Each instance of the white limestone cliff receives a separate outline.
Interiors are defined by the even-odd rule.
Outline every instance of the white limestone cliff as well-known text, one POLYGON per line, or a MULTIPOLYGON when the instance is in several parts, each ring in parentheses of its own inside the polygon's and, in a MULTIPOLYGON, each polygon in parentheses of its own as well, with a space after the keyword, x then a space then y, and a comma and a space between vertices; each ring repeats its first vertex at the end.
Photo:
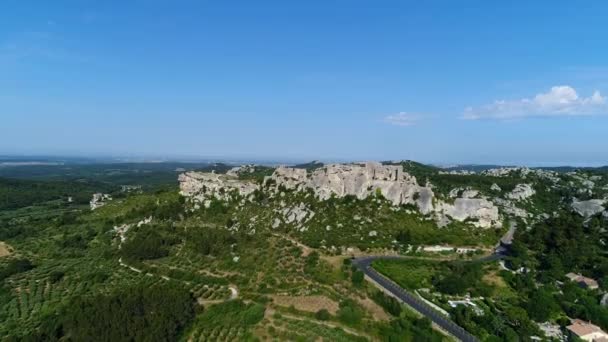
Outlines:
POLYGON ((453 204, 443 202, 439 202, 436 208, 436 212, 440 222, 445 222, 445 218, 453 219, 461 222, 471 218, 473 226, 484 228, 496 227, 500 225, 500 218, 498 208, 491 202, 486 199, 480 198, 456 198, 453 204))
POLYGON ((289 189, 296 189, 300 190, 308 188, 312 189, 317 197, 321 200, 329 199, 332 195, 339 197, 350 195, 363 199, 379 191, 384 197, 395 205, 408 204, 416 205, 422 214, 427 214, 433 211, 433 202, 434 194, 430 188, 419 186, 414 177, 403 171, 402 165, 384 165, 373 162, 368 162, 363 164, 332 164, 316 169, 310 174, 304 169, 285 167, 278 167, 270 178, 275 181, 277 185, 282 185, 289 189))
MULTIPOLYGON (((422 215, 433 215, 442 226, 453 220, 461 221, 470 220, 474 226, 485 228, 499 225, 499 216, 497 207, 490 201, 480 196, 479 191, 472 189, 463 189, 462 194, 450 204, 436 199, 430 184, 423 186, 418 184, 415 177, 404 171, 401 165, 384 165, 374 162, 367 163, 333 164, 324 166, 309 172, 305 169, 286 167, 279 167, 264 180, 265 188, 269 187, 277 195, 285 195, 277 190, 281 187, 298 191, 309 190, 320 200, 326 200, 333 196, 337 197, 354 196, 360 200, 379 193, 396 207, 401 205, 408 204, 416 206, 422 215)), ((240 180, 232 175, 223 175, 212 173, 189 172, 179 175, 180 193, 195 203, 203 203, 206 207, 212 198, 224 200, 229 199, 232 193, 237 193, 244 197, 249 197, 256 189, 260 189, 259 185, 250 181, 240 180)), ((293 216, 295 221, 301 216, 310 216, 293 212, 285 212, 282 216, 286 222, 293 216)), ((273 222, 274 227, 280 222, 273 222)))

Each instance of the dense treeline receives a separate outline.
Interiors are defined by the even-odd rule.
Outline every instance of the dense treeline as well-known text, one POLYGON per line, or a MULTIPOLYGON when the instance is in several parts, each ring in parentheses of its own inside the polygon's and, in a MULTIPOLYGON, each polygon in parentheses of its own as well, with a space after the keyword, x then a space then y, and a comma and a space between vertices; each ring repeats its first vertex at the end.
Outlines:
POLYGON ((608 221, 599 217, 586 220, 575 214, 563 212, 560 216, 550 218, 533 226, 531 230, 519 232, 512 247, 512 256, 508 260, 510 267, 530 270, 526 274, 517 276, 512 274, 505 273, 505 278, 509 283, 526 301, 525 307, 529 317, 537 321, 544 321, 549 318, 559 317, 562 312, 571 317, 592 321, 608 330, 608 308, 599 305, 600 292, 583 289, 577 284, 566 280, 565 274, 570 272, 579 273, 597 280, 603 290, 608 289, 608 256, 602 241, 606 241, 607 237, 608 221), (562 281, 564 285, 558 288, 554 285, 556 280, 562 281))
POLYGON ((27 259, 11 259, 4 267, 0 268, 0 282, 7 278, 15 274, 22 273, 34 268, 31 262, 27 259))
POLYGON ((444 270, 436 275, 433 280, 434 287, 440 292, 453 295, 463 295, 469 292, 474 295, 486 296, 491 292, 491 288, 481 281, 484 272, 481 264, 461 262, 444 263, 444 270))
POLYGON ((180 241, 174 229, 170 227, 163 227, 156 225, 143 225, 143 226, 133 228, 133 232, 129 232, 128 237, 121 246, 121 255, 128 260, 137 261, 161 258, 169 255, 169 247, 180 241))
POLYGON ((400 302, 395 298, 391 296, 386 295, 381 291, 375 291, 371 297, 372 301, 373 300, 382 307, 389 313, 394 316, 398 317, 402 311, 402 307, 400 302))
POLYGON ((380 335, 383 341, 398 342, 404 341, 437 342, 444 341, 444 335, 432 329, 432 322, 427 317, 415 318, 410 318, 400 317, 393 320, 387 325, 381 328, 380 335))
POLYGON ((76 297, 59 315, 56 319, 49 318, 41 327, 38 332, 38 336, 33 336, 32 340, 98 341, 172 341, 176 340, 184 328, 192 319, 194 315, 194 299, 188 291, 177 285, 170 283, 160 283, 153 286, 147 286, 143 284, 136 284, 123 289, 119 289, 109 294, 100 294, 84 297, 76 297))
POLYGON ((216 256, 222 253, 230 250, 230 246, 237 242, 237 237, 225 229, 220 229, 201 227, 189 228, 186 234, 186 238, 187 246, 192 250, 203 255, 211 255, 216 256))
POLYGON ((160 190, 155 193, 158 196, 157 198, 148 198, 140 203, 135 207, 128 211, 122 218, 124 220, 131 220, 141 218, 149 217, 151 216, 157 219, 168 220, 173 220, 180 219, 185 213, 184 202, 185 204, 185 199, 173 190, 168 191, 160 190), (162 201, 161 201, 158 197, 162 197, 162 201))
POLYGON ((537 267, 543 282, 547 282, 552 279, 559 280, 568 272, 577 272, 598 280, 606 287, 608 283, 608 258, 605 247, 602 243, 607 237, 608 221, 597 217, 585 222, 583 218, 575 214, 564 213, 558 217, 553 217, 537 224, 529 231, 521 232, 515 241, 522 241, 513 246, 513 257, 510 261, 516 266, 537 267))
POLYGON ((113 187, 101 183, 89 182, 46 181, 36 181, 13 179, 0 178, 0 210, 13 209, 30 206, 36 204, 52 200, 65 199, 71 196, 75 203, 88 203, 93 193, 103 191, 109 191, 113 187))

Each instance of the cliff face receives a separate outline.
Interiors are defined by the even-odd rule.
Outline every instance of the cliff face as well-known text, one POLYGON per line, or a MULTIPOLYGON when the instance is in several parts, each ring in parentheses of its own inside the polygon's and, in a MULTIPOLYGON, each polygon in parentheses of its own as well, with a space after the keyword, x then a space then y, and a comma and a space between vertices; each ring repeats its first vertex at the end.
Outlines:
POLYGON ((402 166, 385 165, 370 162, 363 164, 332 164, 315 170, 309 175, 305 169, 282 167, 277 168, 271 177, 277 184, 293 189, 311 188, 320 200, 326 200, 332 196, 341 197, 351 195, 363 199, 379 191, 387 199, 395 205, 408 204, 417 205, 422 214, 429 214, 433 209, 433 193, 430 188, 420 187, 414 177, 403 171, 402 166))
MULTIPOLYGON (((459 221, 463 221, 470 218, 476 220, 471 224, 481 228, 487 228, 500 225, 499 219, 500 219, 498 209, 492 202, 485 199, 469 198, 456 198, 453 204, 450 204, 442 202, 437 206, 436 210, 438 217, 447 217, 459 221)), ((439 222, 443 222, 441 219, 439 222)))
MULTIPOLYGON (((264 182, 273 182, 277 185, 266 191, 277 191, 279 186, 299 191, 311 189, 319 200, 326 200, 333 196, 340 198, 349 195, 364 199, 379 192, 395 206, 406 204, 415 205, 423 215, 433 215, 443 226, 452 220, 463 221, 471 218, 475 227, 488 228, 499 224, 499 215, 497 207, 491 202, 482 198, 470 198, 475 196, 465 191, 461 197, 455 199, 453 204, 437 200, 430 185, 420 186, 415 177, 404 171, 401 165, 384 165, 374 162, 349 164, 331 164, 309 172, 305 169, 286 167, 278 167, 264 182)), ((196 203, 202 203, 207 206, 211 198, 228 199, 233 191, 246 198, 260 186, 252 182, 240 180, 235 176, 210 173, 188 172, 179 176, 181 194, 189 198, 196 203)))

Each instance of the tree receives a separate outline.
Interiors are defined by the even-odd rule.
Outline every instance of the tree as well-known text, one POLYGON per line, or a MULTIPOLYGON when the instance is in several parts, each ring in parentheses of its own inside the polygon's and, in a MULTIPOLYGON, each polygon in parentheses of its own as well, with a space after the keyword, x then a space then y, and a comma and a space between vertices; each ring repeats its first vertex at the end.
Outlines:
POLYGON ((34 268, 31 262, 27 259, 14 259, 9 261, 8 265, 4 267, 5 268, 0 270, 0 280, 3 280, 15 274, 25 272, 34 268))
POLYGON ((363 316, 362 312, 352 300, 348 299, 340 302, 340 308, 338 311, 338 317, 342 322, 347 324, 352 325, 358 324, 361 320, 363 316))
POLYGON ((171 341, 176 340, 181 331, 190 321, 194 315, 194 300, 190 292, 180 286, 170 283, 161 283, 151 286, 141 283, 107 294, 100 294, 89 297, 78 297, 69 305, 63 319, 63 329, 65 336, 69 336, 69 340, 82 341, 90 340, 93 336, 97 341, 171 341))
POLYGON ((315 318, 322 321, 325 321, 330 319, 330 313, 325 309, 320 309, 322 310, 318 310, 315 314, 315 318))
POLYGON ((559 306, 551 294, 547 291, 543 289, 535 290, 531 296, 527 304, 527 310, 529 317, 538 322, 544 322, 548 320, 555 311, 556 313, 559 309, 559 306))
POLYGON ((362 271, 358 270, 357 270, 352 273, 352 283, 357 286, 360 286, 363 282, 364 278, 364 274, 362 271))

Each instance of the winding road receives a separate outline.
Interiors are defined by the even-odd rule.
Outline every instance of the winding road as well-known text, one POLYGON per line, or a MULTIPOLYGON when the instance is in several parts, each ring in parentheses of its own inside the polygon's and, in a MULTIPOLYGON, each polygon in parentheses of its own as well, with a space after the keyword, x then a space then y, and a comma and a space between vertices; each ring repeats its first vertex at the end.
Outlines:
MULTIPOLYGON (((469 342, 477 342, 479 339, 466 331, 447 317, 419 298, 415 295, 405 290, 392 281, 375 270, 371 266, 374 260, 397 260, 405 258, 398 256, 366 256, 352 259, 352 263, 364 273, 368 278, 372 280, 379 286, 417 311, 421 314, 427 317, 438 326, 453 336, 462 341, 469 342)), ((505 258, 508 247, 511 243, 516 226, 512 223, 509 230, 497 245, 493 254, 488 256, 472 260, 469 262, 490 262, 505 258)))

